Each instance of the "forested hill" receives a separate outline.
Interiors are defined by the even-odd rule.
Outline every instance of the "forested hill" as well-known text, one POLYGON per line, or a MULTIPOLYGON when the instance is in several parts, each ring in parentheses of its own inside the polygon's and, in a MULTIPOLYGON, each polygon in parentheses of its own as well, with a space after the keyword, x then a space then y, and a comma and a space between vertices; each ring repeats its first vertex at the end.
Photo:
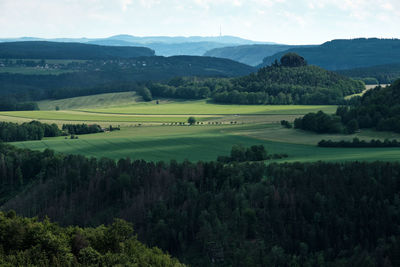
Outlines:
POLYGON ((348 69, 395 63, 400 63, 400 39, 385 39, 369 38, 371 39, 359 38, 361 39, 341 40, 335 40, 327 42, 319 46, 313 47, 307 47, 293 48, 286 51, 278 53, 272 56, 265 58, 259 67, 261 67, 269 65, 280 58, 284 54, 288 52, 294 52, 303 56, 307 61, 310 64, 316 65, 329 70, 335 70, 348 69))
POLYGON ((261 69, 257 72, 243 77, 231 79, 230 82, 220 86, 214 93, 213 97, 216 102, 226 103, 249 104, 339 104, 344 102, 343 97, 355 93, 360 92, 364 89, 364 85, 360 81, 355 81, 335 73, 328 71, 316 66, 307 65, 303 58, 295 54, 288 53, 280 59, 280 65, 277 61, 272 65, 261 69))
POLYGON ((18 42, 0 43, 0 58, 17 59, 71 59, 82 60, 105 59, 132 58, 147 56, 154 56, 155 52, 149 48, 141 47, 126 47, 91 45, 89 44, 73 43, 49 42, 43 41, 30 41, 26 42, 18 42))
POLYGON ((247 64, 252 66, 256 66, 262 63, 262 61, 265 57, 273 55, 276 53, 287 50, 296 46, 284 45, 260 44, 255 44, 253 45, 247 45, 233 46, 218 48, 213 49, 206 52, 203 56, 209 56, 213 57, 226 58, 247 64))

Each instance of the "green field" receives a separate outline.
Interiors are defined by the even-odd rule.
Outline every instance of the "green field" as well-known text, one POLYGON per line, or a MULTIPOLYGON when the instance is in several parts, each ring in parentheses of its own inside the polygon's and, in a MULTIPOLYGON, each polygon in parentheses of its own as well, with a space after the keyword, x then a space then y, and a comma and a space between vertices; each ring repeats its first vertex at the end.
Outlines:
POLYGON ((328 113, 332 113, 336 111, 336 106, 323 106, 301 105, 225 105, 208 103, 204 100, 200 100, 198 101, 191 101, 169 102, 164 103, 162 102, 158 105, 153 101, 149 103, 139 103, 135 105, 130 105, 106 108, 86 109, 81 109, 84 111, 102 113, 125 114, 150 114, 157 115, 161 114, 166 115, 177 115, 181 114, 202 115, 228 115, 243 114, 248 115, 252 114, 265 115, 280 115, 278 114, 288 115, 292 114, 299 115, 320 110, 322 110, 328 113))
POLYGON ((84 108, 92 108, 101 107, 118 106, 132 104, 136 103, 141 101, 141 97, 134 92, 124 92, 120 93, 110 93, 87 96, 76 97, 67 99, 53 100, 46 100, 38 102, 39 110, 55 110, 57 106, 60 110, 72 110, 84 108))
POLYGON ((34 120, 56 123, 60 125, 64 123, 97 123, 104 126, 113 125, 121 125, 121 131, 110 132, 88 135, 80 135, 78 139, 73 140, 62 137, 50 138, 39 141, 16 142, 12 144, 22 148, 42 150, 49 148, 60 152, 85 155, 92 157, 107 157, 115 159, 129 157, 133 159, 160 160, 215 160, 218 155, 228 155, 232 146, 237 143, 246 146, 263 144, 270 153, 287 153, 290 157, 279 161, 313 161, 322 160, 331 161, 354 160, 397 160, 400 156, 400 148, 320 148, 315 145, 322 139, 347 140, 357 137, 363 140, 393 138, 400 139, 398 134, 369 131, 362 131, 354 135, 322 135, 291 129, 284 128, 279 124, 280 120, 292 120, 309 112, 323 110, 328 113, 333 113, 337 106, 277 106, 223 105, 210 104, 205 101, 182 101, 160 100, 158 105, 155 101, 146 103, 132 93, 117 93, 60 100, 39 102, 40 107, 49 110, 9 112, 0 112, 0 120, 20 122, 34 120), (192 126, 176 126, 176 122, 186 122, 190 114, 203 124, 192 126), (52 109, 57 105, 63 108, 59 112, 52 109))
MULTIPOLYGON (((77 122, 83 122, 87 123, 98 122, 103 125, 103 124, 116 123, 126 123, 130 124, 143 123, 162 123, 183 122, 187 121, 188 116, 174 116, 170 115, 166 116, 158 115, 123 115, 111 114, 93 113, 74 111, 26 111, 4 112, 0 112, 0 115, 10 117, 20 118, 43 121, 49 121, 60 122, 59 124, 67 123, 72 121, 77 122)), ((204 118, 198 118, 199 120, 204 118)))
MULTIPOLYGON (((62 137, 52 138, 40 141, 17 142, 12 144, 24 148, 43 150, 49 148, 60 152, 85 155, 92 157, 107 157, 115 159, 124 158, 154 160, 154 161, 175 159, 180 161, 187 159, 194 161, 201 160, 215 160, 217 156, 229 154, 232 145, 237 144, 248 146, 262 143, 270 153, 287 153, 290 157, 280 161, 315 161, 322 160, 331 161, 354 160, 397 160, 400 156, 400 148, 384 148, 380 149, 370 148, 359 149, 329 148, 320 148, 312 144, 307 144, 288 142, 274 140, 277 135, 271 135, 271 129, 267 130, 267 135, 260 137, 249 135, 249 131, 258 130, 259 135, 262 128, 255 129, 251 126, 148 126, 146 127, 130 127, 124 128, 120 131, 90 135, 82 135, 76 140, 65 139, 62 137), (271 141, 268 136, 271 136, 271 141)), ((319 140, 324 136, 318 136, 314 140, 319 140)), ((302 137, 297 142, 303 142, 302 137)), ((285 130, 289 131, 298 132, 297 130, 285 130)), ((278 132, 281 137, 283 132, 278 132)), ((305 133, 300 133, 304 138, 305 133)), ((272 126, 276 128, 280 126, 272 126)))
POLYGON ((48 69, 32 67, 0 67, 0 73, 11 73, 15 74, 34 75, 58 75, 60 74, 73 72, 75 71, 70 70, 52 69, 48 69))

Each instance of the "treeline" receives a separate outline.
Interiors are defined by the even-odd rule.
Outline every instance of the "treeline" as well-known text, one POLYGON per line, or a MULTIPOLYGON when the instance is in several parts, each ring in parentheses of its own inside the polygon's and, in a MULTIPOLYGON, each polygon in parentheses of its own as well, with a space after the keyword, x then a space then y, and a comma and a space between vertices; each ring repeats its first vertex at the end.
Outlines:
POLYGON ((56 124, 50 124, 42 123, 38 121, 32 121, 28 123, 17 124, 19 123, 5 122, 0 122, 0 141, 7 142, 21 141, 34 140, 40 140, 44 137, 53 137, 61 135, 61 131, 56 124))
MULTIPOLYGON (((1 210, 13 209, 26 216, 49 216, 62 225, 98 225, 111 222, 115 216, 133 223, 138 234, 138 239, 150 246, 156 245, 194 266, 400 266, 400 204, 398 174, 400 170, 400 162, 350 163, 317 163, 266 164, 259 162, 181 162, 159 163, 122 159, 117 162, 109 159, 89 159, 82 156, 56 154, 48 149, 42 152, 17 149, 7 145, 0 145, 0 174, 1 210)), ((7 240, 16 232, 8 231, 7 240)))
POLYGON ((331 115, 327 114, 322 111, 315 113, 309 113, 301 118, 296 118, 294 121, 294 127, 300 129, 308 131, 312 131, 318 133, 340 133, 344 131, 342 126, 340 117, 335 115, 331 115))
POLYGON ((157 248, 149 248, 138 241, 131 224, 125 221, 116 219, 111 225, 107 226, 102 225, 96 228, 83 228, 71 226, 65 228, 51 222, 47 219, 40 221, 35 218, 25 218, 17 216, 13 210, 6 213, 0 211, 0 266, 36 266, 40 267, 53 266, 155 266, 168 266, 185 266, 157 248))
POLYGON ((355 138, 351 141, 345 141, 343 140, 339 141, 325 140, 321 140, 318 144, 318 146, 323 147, 338 147, 365 148, 379 148, 396 147, 400 147, 400 141, 399 143, 396 139, 392 140, 386 139, 383 142, 378 139, 377 140, 373 139, 369 142, 362 140, 361 141, 357 138, 355 138))
MULTIPOLYGON (((104 131, 100 125, 94 124, 89 125, 82 123, 84 124, 63 124, 62 129, 64 131, 68 133, 68 134, 75 135, 89 134, 102 132, 104 131)), ((109 128, 112 129, 112 128, 113 127, 109 128)))
POLYGON ((393 131, 399 133, 400 129, 400 80, 396 80, 391 86, 385 87, 381 87, 379 86, 374 89, 368 91, 353 105, 349 107, 338 107, 336 114, 340 116, 344 124, 349 122, 355 120, 360 128, 374 128, 379 131, 393 131))
POLYGON ((231 150, 230 156, 219 156, 217 160, 217 161, 222 162, 228 163, 231 162, 242 162, 257 161, 261 161, 273 159, 279 159, 288 157, 288 155, 286 154, 271 154, 273 155, 268 154, 263 145, 255 145, 248 148, 246 148, 240 145, 234 145, 231 150))
POLYGON ((9 97, 1 97, 0 100, 0 111, 22 111, 35 110, 39 110, 37 103, 33 102, 18 102, 15 98, 9 97))

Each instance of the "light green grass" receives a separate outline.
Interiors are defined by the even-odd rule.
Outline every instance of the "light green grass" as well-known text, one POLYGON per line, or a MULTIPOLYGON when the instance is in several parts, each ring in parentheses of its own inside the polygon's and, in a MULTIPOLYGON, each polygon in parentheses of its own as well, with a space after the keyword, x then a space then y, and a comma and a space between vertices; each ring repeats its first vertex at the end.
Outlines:
MULTIPOLYGON (((287 153, 290 158, 278 161, 315 161, 319 160, 334 161, 357 160, 398 160, 400 156, 400 148, 320 148, 315 145, 322 139, 349 140, 356 136, 362 139, 368 140, 374 138, 393 138, 400 139, 400 135, 394 134, 369 131, 363 131, 355 135, 319 135, 298 130, 282 128, 278 122, 283 119, 290 120, 310 112, 315 112, 321 109, 328 113, 333 113, 337 106, 264 106, 222 105, 210 104, 205 101, 189 101, 173 102, 163 100, 158 106, 154 101, 150 103, 137 102, 124 106, 120 102, 118 107, 100 108, 81 110, 0 112, 0 118, 19 121, 34 119, 61 124, 68 122, 96 122, 104 126, 122 124, 121 131, 88 135, 80 135, 78 140, 72 140, 61 137, 51 138, 40 141, 17 142, 13 144, 19 147, 32 149, 43 150, 47 148, 60 152, 85 155, 91 157, 107 157, 115 159, 129 157, 133 159, 158 160, 168 161, 174 159, 181 161, 187 159, 192 161, 203 160, 215 160, 218 155, 228 155, 232 146, 236 144, 240 144, 247 147, 252 145, 263 144, 270 153, 287 153), (190 126, 151 126, 129 127, 140 123, 144 125, 178 122, 186 122, 189 115, 194 115, 199 120, 205 120, 204 125, 190 126), (215 121, 223 122, 223 125, 211 125, 207 124, 215 121), (231 126, 230 122, 237 122, 231 126)), ((77 105, 96 105, 103 96, 98 97, 71 99, 59 103, 66 106, 77 105)), ((49 107, 55 103, 54 101, 40 103, 49 107)), ((122 95, 115 93, 114 97, 122 95)))
POLYGON ((134 92, 123 92, 119 93, 111 93, 94 95, 77 97, 57 100, 47 100, 38 102, 39 110, 55 110, 57 106, 62 110, 69 110, 85 108, 90 108, 103 107, 125 105, 132 104, 141 101, 141 97, 134 92))
POLYGON ((158 115, 160 116, 130 115, 119 115, 111 114, 91 113, 72 111, 14 111, 12 112, 0 112, 0 116, 5 116, 18 118, 22 118, 34 120, 47 120, 65 122, 71 121, 92 122, 119 123, 119 122, 140 123, 163 123, 182 122, 186 122, 188 118, 187 116, 171 117, 158 115))
POLYGON ((198 101, 185 101, 169 103, 162 103, 157 105, 154 101, 149 103, 138 103, 138 104, 107 108, 81 109, 85 111, 103 113, 126 114, 180 114, 203 115, 214 114, 223 115, 246 114, 276 114, 274 115, 283 114, 287 115, 294 114, 299 115, 322 110, 328 113, 335 113, 337 106, 325 106, 303 105, 225 105, 208 103, 204 100, 200 100, 198 101))

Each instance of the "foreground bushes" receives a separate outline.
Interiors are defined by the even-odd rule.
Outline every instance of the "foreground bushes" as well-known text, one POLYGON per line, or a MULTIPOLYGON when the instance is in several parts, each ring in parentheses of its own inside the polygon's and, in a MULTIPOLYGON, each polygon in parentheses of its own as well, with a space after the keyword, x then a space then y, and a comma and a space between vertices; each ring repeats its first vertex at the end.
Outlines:
POLYGON ((149 248, 139 242, 133 232, 132 224, 117 219, 109 226, 100 226, 96 228, 90 228, 70 227, 64 228, 52 223, 47 219, 41 222, 34 218, 25 218, 17 216, 13 210, 6 213, 0 212, 0 266, 113 266, 117 265, 124 266, 184 266, 177 261, 157 248, 149 248))

